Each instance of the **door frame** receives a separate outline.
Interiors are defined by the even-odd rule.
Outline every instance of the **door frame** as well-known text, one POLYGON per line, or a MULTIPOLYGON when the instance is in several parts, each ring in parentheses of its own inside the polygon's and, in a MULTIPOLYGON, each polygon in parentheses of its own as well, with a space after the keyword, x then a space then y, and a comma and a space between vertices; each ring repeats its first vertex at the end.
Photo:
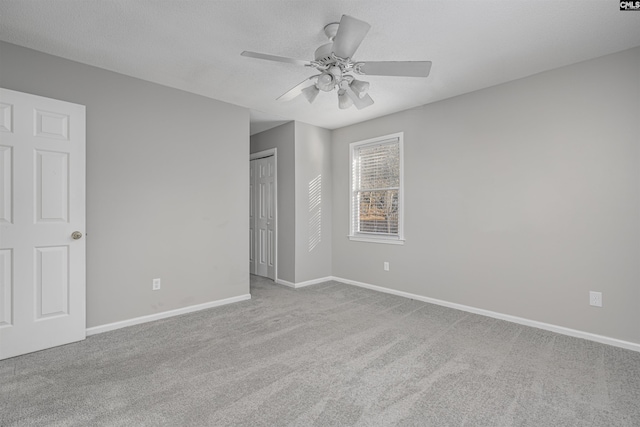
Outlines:
MULTIPOLYGON (((274 248, 274 256, 275 260, 274 265, 274 282, 278 283, 278 264, 279 260, 278 255, 278 170, 277 147, 250 154, 250 161, 273 156, 274 158, 274 223, 274 233, 275 237, 274 248)), ((257 244, 257 239, 254 239, 254 244, 257 244)), ((254 202, 254 207, 257 206, 254 202)))

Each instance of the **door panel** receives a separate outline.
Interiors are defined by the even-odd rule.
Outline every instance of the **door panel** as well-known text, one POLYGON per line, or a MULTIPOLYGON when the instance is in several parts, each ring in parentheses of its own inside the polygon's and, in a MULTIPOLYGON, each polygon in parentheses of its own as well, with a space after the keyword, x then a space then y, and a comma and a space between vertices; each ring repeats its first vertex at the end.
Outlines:
POLYGON ((275 267, 274 263, 275 249, 275 237, 274 232, 275 222, 275 218, 274 214, 275 210, 275 200, 274 196, 275 192, 274 185, 274 172, 270 164, 267 188, 268 197, 266 201, 267 205, 267 236, 268 240, 267 245, 267 268, 272 271, 275 267))
POLYGON ((86 330, 85 311, 85 238, 74 239, 70 236, 75 230, 85 234, 85 110, 84 106, 3 89, 0 89, 0 192, 0 338, 0 359, 6 358, 84 339, 86 330))
POLYGON ((68 210, 69 196, 68 198, 69 157, 68 153, 42 151, 36 150, 36 179, 35 183, 36 203, 36 223, 47 222, 68 222, 68 210))
POLYGON ((275 242, 273 230, 268 229, 267 232, 267 237, 268 235, 267 242, 267 252, 268 256, 267 263, 268 268, 274 266, 274 240, 275 242))
POLYGON ((63 246, 59 247, 54 247, 36 248, 36 296, 37 306, 35 319, 39 319, 59 315, 64 315, 68 314, 68 289, 69 285, 68 258, 68 246, 63 246))
POLYGON ((13 321, 12 303, 13 297, 13 293, 12 288, 13 284, 12 279, 13 275, 12 268, 13 264, 12 257, 12 250, 8 249, 2 249, 0 252, 0 328, 12 325, 13 321))
POLYGON ((257 275, 267 277, 266 258, 267 243, 266 236, 266 187, 264 182, 262 182, 264 174, 264 168, 263 159, 258 159, 258 168, 259 172, 258 177, 258 198, 257 203, 258 207, 257 224, 258 233, 259 237, 258 254, 257 275))
POLYGON ((12 147, 6 146, 0 146, 0 223, 12 223, 13 200, 12 189, 12 147))
POLYGON ((35 109, 35 114, 36 130, 35 135, 41 137, 68 140, 69 130, 69 115, 56 113, 52 112, 42 111, 35 109))

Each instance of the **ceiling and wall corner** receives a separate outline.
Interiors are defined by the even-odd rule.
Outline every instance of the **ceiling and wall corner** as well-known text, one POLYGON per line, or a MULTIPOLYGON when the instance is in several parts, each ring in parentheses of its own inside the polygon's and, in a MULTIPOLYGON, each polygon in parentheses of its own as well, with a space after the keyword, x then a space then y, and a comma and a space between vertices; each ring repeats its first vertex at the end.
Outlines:
POLYGON ((390 2, 386 0, 356 1, 257 1, 249 0, 223 1, 200 0, 159 2, 151 0, 114 0, 106 2, 77 0, 5 0, 0 3, 0 40, 242 106, 252 110, 252 134, 294 120, 329 129, 334 129, 604 55, 640 45, 640 13, 620 11, 618 2, 601 0, 425 1, 390 2), (375 104, 363 110, 338 110, 335 93, 321 93, 312 106, 301 97, 289 102, 278 102, 276 98, 312 74, 313 70, 290 64, 274 63, 239 56, 243 49, 308 60, 312 59, 314 50, 328 41, 322 29, 327 23, 339 21, 343 13, 368 22, 372 27, 354 57, 360 61, 431 60, 434 66, 428 79, 367 76, 375 104))

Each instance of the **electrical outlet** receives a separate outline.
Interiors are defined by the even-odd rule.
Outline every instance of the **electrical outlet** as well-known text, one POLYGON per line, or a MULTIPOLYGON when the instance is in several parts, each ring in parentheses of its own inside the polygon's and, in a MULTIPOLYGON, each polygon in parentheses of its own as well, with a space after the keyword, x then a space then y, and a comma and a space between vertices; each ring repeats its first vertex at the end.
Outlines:
POLYGON ((389 271, 389 262, 384 262, 383 266, 384 270, 385 271, 389 271))
POLYGON ((600 292, 590 291, 589 294, 590 304, 591 306, 602 307, 602 293, 600 292))
POLYGON ((153 279, 152 284, 152 290, 160 290, 161 288, 161 279, 159 278, 155 278, 157 279, 153 279))

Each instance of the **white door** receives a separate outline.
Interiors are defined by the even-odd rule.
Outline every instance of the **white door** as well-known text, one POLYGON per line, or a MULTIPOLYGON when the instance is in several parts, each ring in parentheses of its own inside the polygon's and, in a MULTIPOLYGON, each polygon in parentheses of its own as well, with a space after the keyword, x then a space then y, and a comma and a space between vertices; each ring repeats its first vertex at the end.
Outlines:
POLYGON ((257 160, 257 211, 256 222, 258 250, 256 259, 258 275, 270 278, 275 280, 275 219, 274 215, 275 211, 275 166, 274 155, 257 160))
POLYGON ((258 160, 251 160, 250 163, 250 233, 250 254, 249 258, 250 264, 250 274, 257 274, 257 269, 256 254, 257 250, 256 245, 256 182, 257 166, 258 160))
POLYGON ((4 89, 0 90, 0 359, 7 358, 84 339, 86 330, 85 301, 85 147, 85 107, 65 102, 4 89))
POLYGON ((252 179, 252 206, 251 220, 252 228, 251 233, 253 237, 252 248, 253 252, 250 257, 250 264, 252 273, 275 280, 276 250, 276 169, 275 156, 261 158, 251 161, 252 179))

